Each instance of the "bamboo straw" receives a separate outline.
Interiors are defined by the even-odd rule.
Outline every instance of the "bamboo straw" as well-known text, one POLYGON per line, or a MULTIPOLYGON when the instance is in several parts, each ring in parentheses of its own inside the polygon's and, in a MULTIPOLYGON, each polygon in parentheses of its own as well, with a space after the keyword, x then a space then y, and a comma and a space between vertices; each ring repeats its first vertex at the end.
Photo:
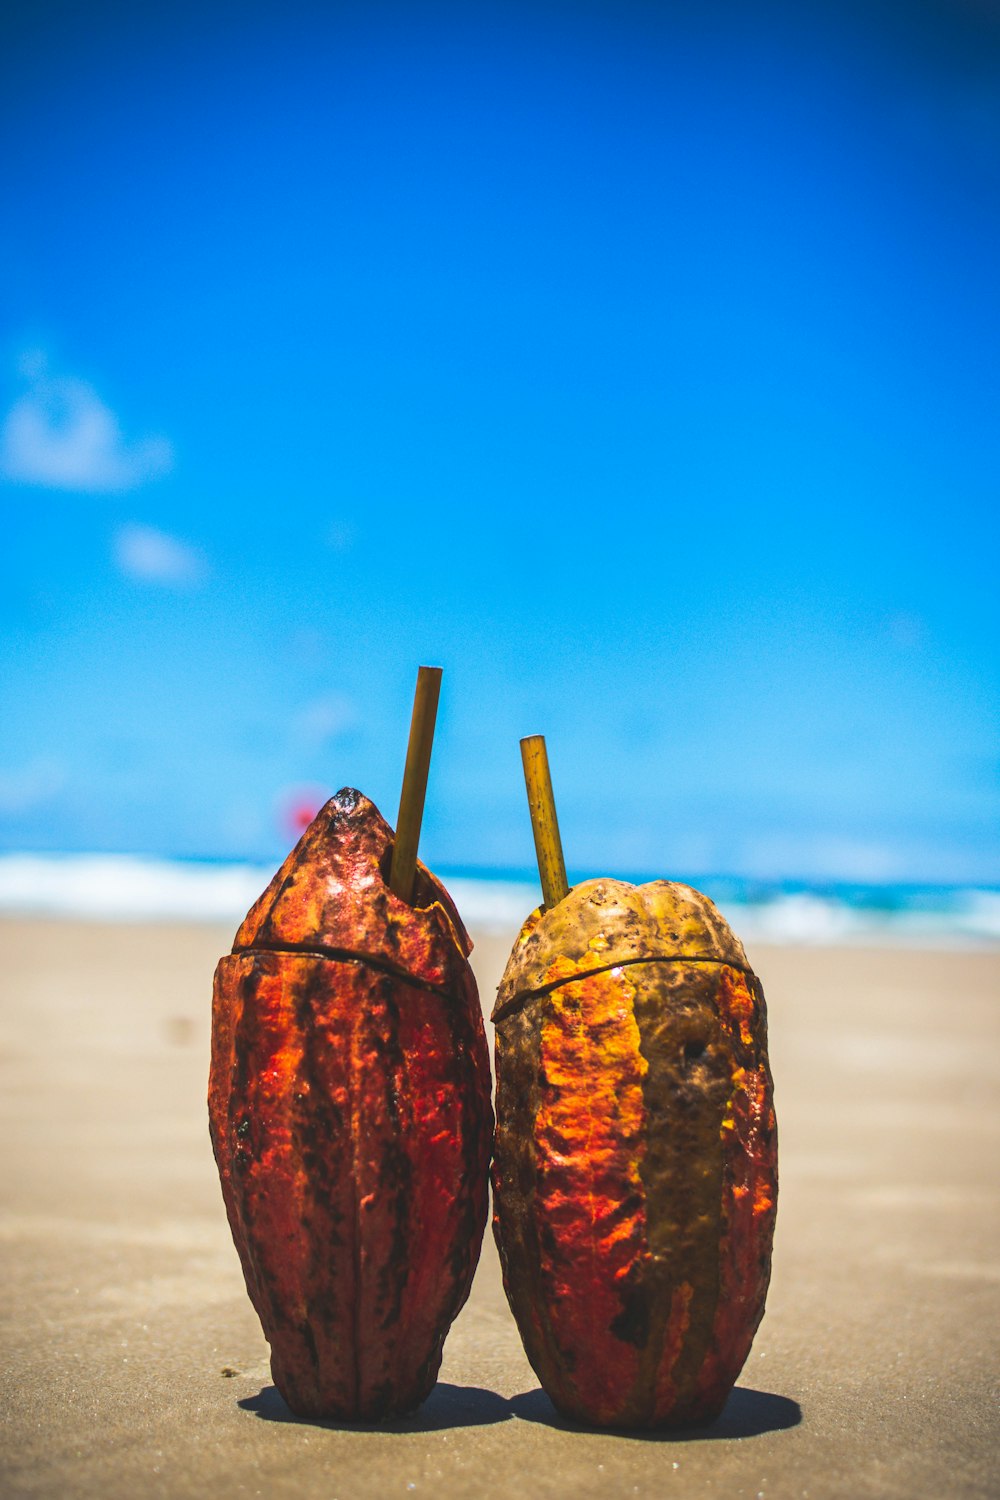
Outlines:
POLYGON ((389 884, 392 891, 405 902, 412 903, 417 855, 442 674, 442 668, 421 666, 418 672, 390 873, 389 884))
POLYGON ((544 737, 539 734, 520 739, 520 744, 537 860, 542 888, 544 907, 550 908, 558 904, 569 892, 544 737))

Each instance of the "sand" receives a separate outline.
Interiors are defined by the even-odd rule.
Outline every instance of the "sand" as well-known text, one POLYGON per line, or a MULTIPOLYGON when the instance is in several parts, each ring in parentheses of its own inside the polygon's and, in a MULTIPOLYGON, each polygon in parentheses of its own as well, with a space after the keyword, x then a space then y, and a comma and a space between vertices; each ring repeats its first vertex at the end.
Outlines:
MULTIPOLYGON (((0 1117, 5 1145, 0 1220, 3 1380, 0 1491, 4 1497, 291 1497, 528 1496, 963 1497, 1000 1495, 1000 953, 753 948, 768 996, 781 1138, 781 1201, 769 1308, 736 1391, 716 1427, 677 1436, 636 1437, 573 1429, 557 1418, 526 1362, 501 1290, 496 1253, 488 1239, 473 1294, 447 1341, 441 1384, 418 1415, 386 1429, 342 1429, 292 1420, 270 1382, 266 1346, 247 1298, 227 1228, 207 1136, 204 1102, 212 967, 232 933, 205 926, 118 926, 11 919, 0 923, 0 1117)), ((509 944, 494 937, 478 944, 476 969, 489 1002, 509 944)))

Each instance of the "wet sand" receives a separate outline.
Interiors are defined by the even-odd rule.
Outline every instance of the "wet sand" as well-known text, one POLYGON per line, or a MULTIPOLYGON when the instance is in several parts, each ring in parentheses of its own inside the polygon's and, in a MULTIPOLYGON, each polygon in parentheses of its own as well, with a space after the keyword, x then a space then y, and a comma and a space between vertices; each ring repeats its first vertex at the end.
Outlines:
MULTIPOLYGON (((51 921, 0 921, 0 1121, 4 1145, 0 1227, 3 1392, 0 1434, 0 1492, 5 1497, 285 1497, 533 1496, 922 1497, 996 1497, 1000 1487, 1000 952, 895 952, 877 949, 751 948, 768 997, 781 1145, 781 1197, 769 1308, 736 1391, 715 1427, 678 1435, 633 1436, 572 1429, 555 1415, 526 1361, 502 1293, 496 1256, 489 1236, 471 1298, 448 1338, 440 1385, 416 1417, 384 1429, 345 1429, 294 1421, 270 1384, 266 1345, 246 1295, 225 1219, 207 1135, 205 1105, 211 973, 232 932, 205 926, 113 926, 51 921)), ((486 937, 474 957, 487 1010, 509 943, 486 937)))

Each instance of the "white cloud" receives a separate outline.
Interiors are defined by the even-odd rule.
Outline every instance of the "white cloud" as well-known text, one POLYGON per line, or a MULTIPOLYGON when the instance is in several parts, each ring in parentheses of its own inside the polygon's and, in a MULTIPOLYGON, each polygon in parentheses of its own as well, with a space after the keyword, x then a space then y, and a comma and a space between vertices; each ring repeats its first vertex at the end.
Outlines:
POLYGON ((326 537, 327 544, 334 552, 347 552, 353 545, 357 536, 357 529, 353 522, 343 519, 339 519, 332 522, 328 527, 326 537))
POLYGON ((742 841, 737 858, 731 862, 734 872, 766 880, 788 877, 824 881, 853 881, 876 884, 906 879, 908 871, 906 851, 898 842, 819 832, 778 830, 742 841))
POLYGON ((887 618, 886 627, 890 638, 895 646, 905 650, 919 647, 924 644, 927 632, 925 622, 919 615, 909 612, 898 612, 887 618))
POLYGON ((65 768, 58 762, 52 759, 40 759, 14 770, 0 770, 0 814, 15 816, 26 813, 54 799, 63 789, 67 780, 65 768))
POLYGON ((304 706, 294 718, 293 727, 297 739, 309 747, 320 749, 355 727, 358 722, 358 713, 355 703, 345 696, 334 692, 319 697, 304 706))
POLYGON ((173 587, 193 587, 204 581, 208 572, 206 560, 200 551, 179 539, 152 527, 136 523, 129 523, 119 528, 114 539, 114 556, 118 567, 128 577, 141 582, 173 587))
POLYGON ((43 355, 35 354, 22 361, 22 371, 30 381, 29 389, 14 402, 0 429, 0 468, 8 479, 52 488, 93 492, 111 492, 131 489, 168 471, 172 464, 172 446, 163 437, 148 437, 129 442, 123 436, 116 417, 87 382, 74 378, 48 376, 43 355))

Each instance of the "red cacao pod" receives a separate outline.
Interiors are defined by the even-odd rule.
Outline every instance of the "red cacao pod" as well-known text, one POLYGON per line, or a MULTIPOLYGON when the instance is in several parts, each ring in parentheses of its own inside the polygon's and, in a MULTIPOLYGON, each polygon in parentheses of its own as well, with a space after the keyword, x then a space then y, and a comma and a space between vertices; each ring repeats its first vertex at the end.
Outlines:
POLYGON ((710 901, 689 887, 660 881, 637 887, 611 879, 586 881, 555 906, 529 917, 513 949, 493 1011, 496 1025, 497 1125, 493 1171, 495 1228, 508 1298, 529 1359, 556 1408, 575 1419, 608 1426, 653 1427, 709 1421, 719 1413, 749 1351, 763 1308, 769 1277, 777 1188, 776 1139, 763 993, 739 942, 710 901))
POLYGON ((476 985, 467 957, 471 944, 449 896, 431 873, 419 865, 412 907, 399 900, 386 885, 393 832, 369 800, 348 788, 325 804, 247 917, 215 974, 209 1123, 227 1211, 248 1290, 270 1345, 274 1382, 292 1410, 303 1416, 373 1421, 404 1413, 422 1402, 436 1379, 446 1332, 469 1292, 485 1227, 492 1118, 488 1056, 476 985))

